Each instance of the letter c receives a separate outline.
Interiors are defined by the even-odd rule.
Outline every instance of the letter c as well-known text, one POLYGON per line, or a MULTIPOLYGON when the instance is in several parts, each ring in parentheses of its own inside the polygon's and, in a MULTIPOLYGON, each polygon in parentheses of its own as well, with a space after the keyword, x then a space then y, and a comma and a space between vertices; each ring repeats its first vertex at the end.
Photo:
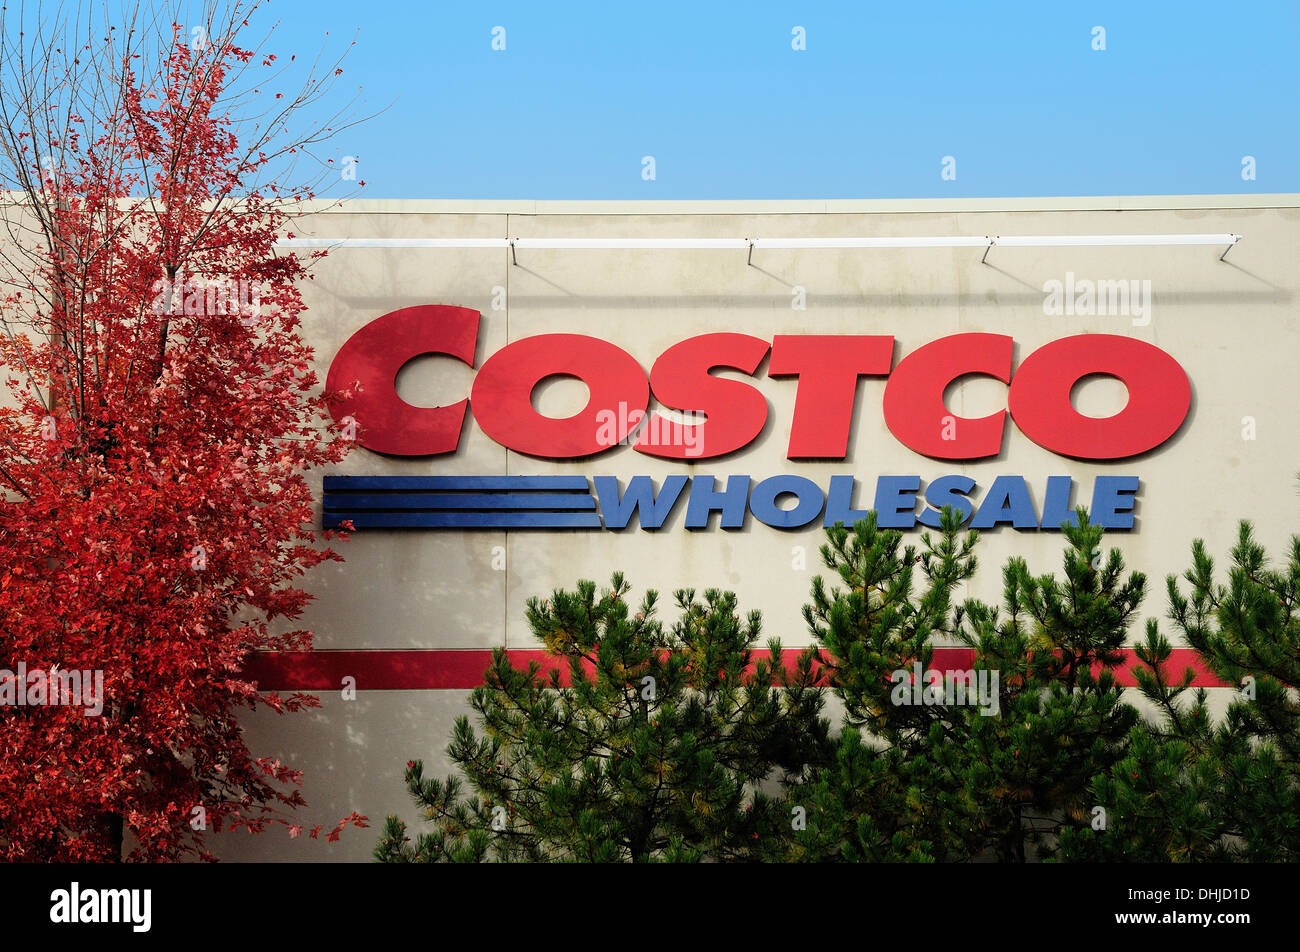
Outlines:
POLYGON ((949 336, 922 346, 901 360, 890 377, 883 396, 883 412, 887 426, 899 441, 918 453, 940 460, 965 460, 996 456, 1001 449, 1007 411, 999 411, 978 419, 957 417, 949 412, 943 402, 944 391, 951 382, 966 374, 986 374, 1008 384, 1011 379, 1011 364, 1014 341, 1010 336, 983 333, 963 333, 949 336))
POLYGON ((331 363, 326 382, 327 391, 335 393, 353 388, 352 396, 331 402, 330 412, 337 422, 351 415, 358 424, 357 443, 375 452, 400 456, 424 456, 456 451, 469 402, 468 398, 446 407, 429 408, 415 407, 398 397, 395 384, 398 372, 409 361, 426 353, 453 356, 473 368, 480 314, 474 309, 445 305, 420 305, 389 312, 365 324, 344 343, 331 363))

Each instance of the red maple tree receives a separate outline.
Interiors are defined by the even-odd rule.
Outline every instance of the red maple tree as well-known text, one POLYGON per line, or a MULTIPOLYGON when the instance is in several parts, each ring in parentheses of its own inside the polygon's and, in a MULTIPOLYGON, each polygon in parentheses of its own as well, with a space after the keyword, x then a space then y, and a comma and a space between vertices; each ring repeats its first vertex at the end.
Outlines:
MULTIPOLYGON (((310 598, 296 583, 310 567, 339 556, 312 533, 313 502, 305 471, 342 459, 349 443, 329 417, 299 326, 304 306, 298 287, 310 264, 272 248, 321 181, 286 185, 294 162, 338 129, 340 112, 290 136, 288 117, 321 101, 338 71, 335 63, 288 96, 261 90, 276 59, 239 43, 254 5, 213 3, 194 27, 177 21, 152 34, 135 24, 32 33, 6 21, 0 41, 5 95, 0 100, 0 146, 5 160, 0 313, 0 858, 11 861, 213 858, 204 841, 209 831, 284 823, 296 837, 300 771, 247 749, 238 718, 246 707, 293 711, 318 704, 313 696, 262 691, 241 673, 251 651, 309 648, 310 632, 289 629, 310 598), (237 112, 251 97, 272 104, 252 121, 237 112), (102 673, 102 711, 94 713, 96 673, 102 673), (78 696, 72 672, 85 676, 78 696)), ((355 812, 326 833, 333 839, 347 822, 365 825, 355 812)))

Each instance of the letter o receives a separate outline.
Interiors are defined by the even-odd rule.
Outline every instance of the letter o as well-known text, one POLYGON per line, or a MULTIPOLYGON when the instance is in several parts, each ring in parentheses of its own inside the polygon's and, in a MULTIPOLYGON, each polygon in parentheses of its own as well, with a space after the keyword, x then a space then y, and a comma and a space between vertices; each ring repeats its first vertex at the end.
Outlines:
POLYGON ((756 519, 773 528, 791 529, 805 526, 821 515, 825 502, 825 496, 820 487, 808 478, 791 475, 779 475, 762 480, 752 489, 749 504, 750 511, 756 519), (776 505, 776 498, 785 493, 793 494, 797 500, 795 507, 785 511, 776 505))
POLYGON ((629 354, 609 342, 583 335, 551 334, 520 339, 504 347, 485 362, 474 382, 470 398, 473 414, 481 429, 501 445, 524 454, 549 458, 576 458, 594 455, 617 445, 641 419, 649 400, 649 384, 644 371, 629 354), (569 375, 581 379, 590 390, 590 399, 581 412, 559 420, 539 414, 532 405, 532 392, 541 380, 554 375, 569 375), (602 439, 601 430, 609 430, 608 414, 613 414, 614 440, 602 439))
POLYGON ((1009 410, 1018 428, 1035 443, 1060 455, 1082 459, 1119 459, 1147 452, 1169 439, 1181 426, 1190 410, 1191 389, 1187 374, 1172 356, 1152 344, 1119 335, 1087 334, 1060 339, 1044 345, 1025 358, 1014 374, 1008 397, 1009 410), (1091 418, 1076 411, 1070 399, 1072 388, 1082 377, 1099 373, 1121 379, 1129 391, 1129 402, 1121 412, 1106 418, 1091 418))

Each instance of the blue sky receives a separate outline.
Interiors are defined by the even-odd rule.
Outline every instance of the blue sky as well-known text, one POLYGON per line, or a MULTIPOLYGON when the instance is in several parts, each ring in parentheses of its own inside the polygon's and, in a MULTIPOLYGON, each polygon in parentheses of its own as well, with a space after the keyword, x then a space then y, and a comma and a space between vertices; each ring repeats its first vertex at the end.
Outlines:
POLYGON ((1297 192, 1300 184, 1300 3, 1096 2, 688 3, 466 3, 335 0, 279 0, 259 17, 283 21, 271 49, 313 53, 327 29, 331 46, 342 46, 360 28, 343 77, 362 86, 367 108, 388 110, 340 137, 333 154, 357 156, 363 196, 378 198, 637 199, 945 197, 1297 192), (806 51, 792 50, 792 28, 806 30, 806 51), (505 51, 492 50, 493 27, 505 27, 505 51), (1256 179, 1242 179, 1243 156, 1255 157, 1256 179), (655 180, 642 179, 643 156, 655 157, 655 180), (955 158, 955 180, 941 178, 943 156, 955 158), (1093 50, 1093 27, 1105 27, 1105 51, 1093 50))

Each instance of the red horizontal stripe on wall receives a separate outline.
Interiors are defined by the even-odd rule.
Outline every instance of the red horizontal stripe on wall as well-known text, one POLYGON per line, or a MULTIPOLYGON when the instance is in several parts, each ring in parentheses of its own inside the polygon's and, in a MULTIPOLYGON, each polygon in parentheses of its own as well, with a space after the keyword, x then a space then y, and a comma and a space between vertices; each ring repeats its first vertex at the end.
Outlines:
MULTIPOLYGON (((483 676, 491 661, 491 650, 333 650, 259 654, 245 671, 264 690, 297 691, 340 690, 344 676, 355 677, 357 690, 408 690, 471 689, 483 683, 483 676)), ((1220 687, 1227 686, 1207 669, 1194 649, 1174 649, 1166 667, 1168 681, 1178 682, 1185 667, 1194 671, 1194 687, 1220 687)), ((930 667, 939 670, 964 670, 970 667, 973 651, 963 648, 936 648, 930 667)), ((511 664, 521 669, 534 660, 545 670, 558 666, 543 650, 509 650, 511 664)), ((1124 663, 1116 669, 1116 681, 1125 687, 1137 684, 1131 669, 1139 663, 1130 650, 1124 663)), ((784 665, 792 668, 801 649, 787 648, 783 654, 784 665)), ((755 658, 768 658, 767 650, 755 650, 755 658)), ((567 665, 560 670, 567 675, 567 665)))

